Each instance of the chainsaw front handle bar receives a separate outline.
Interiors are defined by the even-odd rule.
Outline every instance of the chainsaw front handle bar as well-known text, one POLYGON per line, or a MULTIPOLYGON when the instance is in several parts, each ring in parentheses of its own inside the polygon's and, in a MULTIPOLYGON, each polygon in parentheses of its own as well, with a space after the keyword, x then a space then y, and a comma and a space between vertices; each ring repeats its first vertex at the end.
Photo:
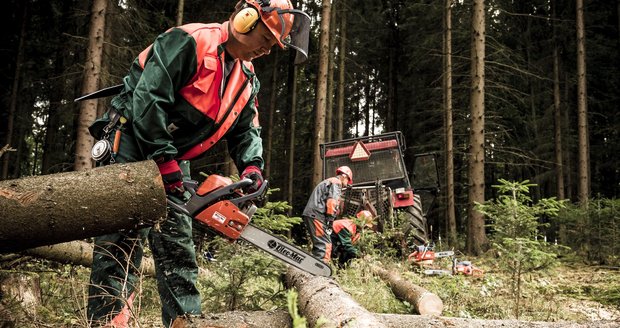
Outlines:
POLYGON ((185 204, 179 204, 168 198, 167 203, 173 208, 181 212, 193 217, 199 213, 205 208, 219 200, 226 199, 238 207, 241 207, 241 204, 254 199, 261 200, 266 194, 268 185, 268 181, 266 179, 258 190, 249 194, 243 194, 238 191, 243 190, 254 183, 252 179, 245 178, 239 181, 223 187, 203 196, 196 194, 199 183, 193 180, 183 182, 185 189, 190 192, 191 197, 185 204), (238 197, 229 197, 236 194, 236 195, 242 195, 238 197))

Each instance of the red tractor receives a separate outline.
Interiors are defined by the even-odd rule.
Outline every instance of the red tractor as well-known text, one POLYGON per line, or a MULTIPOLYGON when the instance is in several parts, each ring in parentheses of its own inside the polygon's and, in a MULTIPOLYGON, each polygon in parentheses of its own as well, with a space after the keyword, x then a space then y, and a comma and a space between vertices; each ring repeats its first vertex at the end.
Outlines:
POLYGON ((435 153, 426 153, 413 156, 414 162, 409 172, 404 160, 405 143, 402 133, 398 131, 383 134, 330 142, 321 145, 321 154, 323 161, 323 178, 332 176, 338 167, 345 165, 352 169, 355 183, 343 191, 341 216, 352 217, 361 210, 369 210, 377 216, 378 230, 382 232, 385 228, 401 230, 408 247, 426 244, 430 238, 426 214, 422 206, 422 198, 433 203, 439 191, 438 172, 435 153), (410 182, 410 172, 413 178, 410 182))

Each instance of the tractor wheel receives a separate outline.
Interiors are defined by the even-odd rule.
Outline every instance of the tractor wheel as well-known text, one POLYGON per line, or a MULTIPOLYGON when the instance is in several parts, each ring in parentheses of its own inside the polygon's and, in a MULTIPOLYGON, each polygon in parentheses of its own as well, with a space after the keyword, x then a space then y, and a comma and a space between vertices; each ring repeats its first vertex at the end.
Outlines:
POLYGON ((429 238, 428 233, 428 226, 426 217, 423 214, 421 201, 421 197, 418 195, 414 195, 414 205, 407 207, 402 210, 403 220, 403 231, 405 240, 416 245, 422 245, 428 242, 429 238))

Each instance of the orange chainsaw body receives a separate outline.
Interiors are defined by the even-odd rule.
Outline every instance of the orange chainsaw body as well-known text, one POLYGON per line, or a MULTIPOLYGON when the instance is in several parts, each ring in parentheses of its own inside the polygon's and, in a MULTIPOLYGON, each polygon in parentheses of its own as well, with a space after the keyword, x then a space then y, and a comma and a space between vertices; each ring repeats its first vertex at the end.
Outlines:
POLYGON ((228 200, 224 200, 215 203, 202 211, 194 218, 198 221, 223 234, 227 237, 234 240, 238 239, 241 233, 250 220, 248 216, 239 210, 240 209, 228 200))
POLYGON ((196 192, 197 195, 203 196, 220 188, 228 185, 232 184, 232 180, 230 178, 212 174, 207 177, 200 185, 196 192))

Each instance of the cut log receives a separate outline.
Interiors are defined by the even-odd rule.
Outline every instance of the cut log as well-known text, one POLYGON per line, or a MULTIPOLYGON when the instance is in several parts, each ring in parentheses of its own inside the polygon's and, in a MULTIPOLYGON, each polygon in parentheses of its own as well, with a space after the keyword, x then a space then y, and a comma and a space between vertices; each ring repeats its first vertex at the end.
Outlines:
MULTIPOLYGON (((43 246, 25 250, 21 253, 27 255, 67 264, 78 265, 89 267, 92 265, 93 253, 93 245, 84 241, 72 241, 53 245, 43 246)), ((142 260, 141 269, 142 274, 148 277, 155 277, 155 266, 153 258, 144 256, 142 260)), ((199 278, 207 280, 212 279, 213 273, 199 266, 199 278)))
POLYGON ((330 278, 310 275, 293 267, 289 267, 286 274, 286 280, 289 287, 294 287, 298 291, 299 297, 299 308, 302 316, 307 319, 309 327, 315 327, 321 318, 325 322, 321 327, 327 328, 336 327, 355 327, 359 328, 366 327, 373 328, 386 327, 374 315, 365 309, 351 298, 350 295, 343 291, 335 281, 330 278))
POLYGON ((404 279, 396 272, 386 270, 375 265, 372 266, 372 271, 388 283, 397 298, 401 300, 406 301, 413 306, 416 312, 423 315, 441 315, 443 308, 443 302, 438 296, 430 292, 424 288, 416 285, 404 279))
MULTIPOLYGON (((93 244, 83 241, 72 241, 53 245, 42 246, 26 250, 22 252, 24 254, 41 258, 61 263, 90 267, 93 259, 93 244)), ((155 276, 155 268, 153 259, 150 257, 143 257, 141 267, 143 274, 147 276, 155 276)))
MULTIPOLYGON (((532 322, 516 320, 492 320, 446 317, 374 313, 378 320, 386 327, 391 328, 414 327, 445 328, 463 327, 468 328, 591 328, 608 328, 617 327, 617 322, 603 321, 594 321, 585 323, 563 322, 532 322)), ((238 311, 204 315, 199 318, 193 318, 189 320, 180 319, 175 321, 172 328, 225 328, 291 328, 291 319, 288 313, 282 309, 274 311, 264 311, 242 312, 238 311)), ((308 327, 315 327, 309 324, 308 327)))
POLYGON ((153 160, 133 163, 113 165, 87 170, 29 177, 19 179, 0 181, 0 253, 16 252, 35 247, 82 239, 118 231, 122 229, 133 229, 154 224, 166 218, 166 197, 159 171, 153 160))
POLYGON ((39 276, 34 273, 4 271, 0 271, 0 301, 10 303, 10 300, 17 302, 26 313, 30 316, 36 317, 38 308, 42 305, 40 282, 39 276))
POLYGON ((277 310, 275 311, 254 311, 250 312, 242 311, 236 311, 214 314, 205 314, 198 318, 194 317, 187 319, 182 317, 176 318, 171 327, 172 328, 288 328, 292 327, 291 317, 285 310, 277 310))
POLYGON ((385 314, 377 314, 378 318, 388 327, 392 328, 411 327, 450 328, 458 327, 469 328, 611 328, 618 327, 618 323, 611 321, 593 321, 584 323, 568 322, 549 322, 533 321, 511 320, 492 320, 446 317, 411 315, 385 314))

